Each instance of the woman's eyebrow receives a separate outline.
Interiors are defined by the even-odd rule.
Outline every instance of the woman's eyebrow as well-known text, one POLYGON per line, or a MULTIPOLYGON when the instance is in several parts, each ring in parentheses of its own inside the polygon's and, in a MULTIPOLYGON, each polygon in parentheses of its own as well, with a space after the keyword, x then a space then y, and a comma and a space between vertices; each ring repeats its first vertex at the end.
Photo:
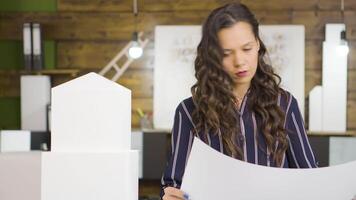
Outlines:
MULTIPOLYGON (((242 45, 242 47, 245 47, 249 45, 253 45, 254 41, 250 41, 242 45)), ((223 48, 223 51, 232 51, 232 49, 228 48, 223 48)))
POLYGON ((249 41, 251 42, 248 42, 241 46, 246 46, 254 44, 253 43, 253 41, 249 41))

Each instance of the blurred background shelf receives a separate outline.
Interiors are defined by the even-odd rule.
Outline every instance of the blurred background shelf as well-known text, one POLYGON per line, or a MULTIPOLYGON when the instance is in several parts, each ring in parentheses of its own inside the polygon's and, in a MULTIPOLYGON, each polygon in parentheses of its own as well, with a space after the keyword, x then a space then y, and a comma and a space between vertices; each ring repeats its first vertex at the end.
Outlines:
POLYGON ((356 130, 352 130, 348 131, 344 132, 346 133, 341 133, 325 132, 312 132, 308 131, 308 136, 319 136, 321 137, 326 136, 335 137, 333 136, 338 137, 356 137, 356 130))
POLYGON ((17 70, 0 70, 0 75, 69 75, 73 77, 76 77, 81 71, 78 69, 46 69, 42 70, 35 71, 17 70))

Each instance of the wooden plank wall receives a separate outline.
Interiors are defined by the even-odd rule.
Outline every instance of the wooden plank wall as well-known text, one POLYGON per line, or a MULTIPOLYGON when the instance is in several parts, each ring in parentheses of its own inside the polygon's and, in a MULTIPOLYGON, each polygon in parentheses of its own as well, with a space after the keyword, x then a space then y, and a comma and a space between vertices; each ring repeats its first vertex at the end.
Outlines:
MULTIPOLYGON (((4 12, 0 14, 0 39, 20 40, 22 36, 22 23, 29 21, 35 21, 42 24, 45 39, 57 41, 57 63, 56 67, 66 69, 71 68, 97 72, 110 61, 115 54, 131 39, 131 34, 134 28, 131 0, 57 0, 58 12, 42 12, 38 13, 30 12, 4 12)), ((345 0, 345 11, 343 20, 340 10, 340 1, 332 0, 271 0, 267 1, 255 0, 241 0, 254 11, 261 24, 301 24, 306 26, 306 81, 305 90, 306 96, 315 85, 321 84, 322 48, 322 43, 324 39, 324 29, 326 23, 341 23, 345 21, 347 28, 347 36, 350 47, 348 66, 348 130, 356 130, 356 0, 345 0)), ((232 1, 222 0, 138 0, 139 9, 138 24, 138 29, 146 32, 153 38, 154 25, 199 25, 213 8, 232 1)), ((133 90, 133 106, 132 121, 133 127, 138 127, 139 117, 134 111, 138 106, 147 112, 152 112, 154 43, 152 39, 144 53, 143 57, 136 61, 118 82, 133 90)), ((0 96, 19 96, 18 78, 0 74, 0 96)), ((53 78, 55 85, 67 80, 69 76, 57 76, 53 78)))

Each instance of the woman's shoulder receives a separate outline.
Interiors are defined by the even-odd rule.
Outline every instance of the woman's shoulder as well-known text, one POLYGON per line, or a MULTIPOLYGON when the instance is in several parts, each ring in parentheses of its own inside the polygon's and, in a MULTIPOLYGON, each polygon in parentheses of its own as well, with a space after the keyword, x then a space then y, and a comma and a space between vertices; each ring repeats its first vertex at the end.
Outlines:
POLYGON ((184 112, 185 113, 191 115, 194 109, 195 109, 195 105, 192 97, 189 97, 185 99, 180 102, 177 107, 176 111, 184 112))
POLYGON ((182 117, 183 121, 184 121, 190 124, 190 126, 194 127, 195 126, 192 119, 192 114, 195 108, 195 106, 192 96, 181 101, 178 105, 176 109, 176 116, 179 112, 182 117))
POLYGON ((294 105, 295 104, 297 104, 297 100, 296 99, 292 93, 285 89, 280 88, 278 99, 278 103, 282 108, 283 110, 288 111, 290 107, 294 105))

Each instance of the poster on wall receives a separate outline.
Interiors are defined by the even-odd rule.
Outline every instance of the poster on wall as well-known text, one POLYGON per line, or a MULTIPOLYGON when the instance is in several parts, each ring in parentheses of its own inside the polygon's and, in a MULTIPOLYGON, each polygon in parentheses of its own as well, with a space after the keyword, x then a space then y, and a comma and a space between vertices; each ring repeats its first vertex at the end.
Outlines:
POLYGON ((266 45, 270 61, 273 67, 275 72, 282 78, 281 87, 287 90, 292 93, 297 100, 299 105, 300 111, 304 117, 304 103, 305 97, 304 93, 305 81, 305 29, 303 25, 260 25, 260 36, 262 40, 266 45))
MULTIPOLYGON (((154 115, 154 128, 168 130, 172 129, 175 109, 182 100, 191 96, 190 88, 196 81, 194 74, 194 62, 196 55, 196 50, 201 38, 201 26, 156 26, 155 31, 155 48, 154 71, 154 101, 153 105, 154 115)), ((305 33, 304 26, 300 25, 264 25, 260 26, 260 35, 269 52, 269 61, 272 65, 277 73, 281 76, 282 80, 281 86, 289 91, 295 96, 298 101, 301 112, 304 117, 304 65, 305 33)))
POLYGON ((201 26, 156 26, 155 31, 155 43, 154 76, 154 101, 153 105, 154 117, 154 128, 170 130, 172 128, 175 109, 182 100, 191 96, 190 88, 196 81, 194 74, 194 60, 196 56, 196 49, 201 37, 201 26))

